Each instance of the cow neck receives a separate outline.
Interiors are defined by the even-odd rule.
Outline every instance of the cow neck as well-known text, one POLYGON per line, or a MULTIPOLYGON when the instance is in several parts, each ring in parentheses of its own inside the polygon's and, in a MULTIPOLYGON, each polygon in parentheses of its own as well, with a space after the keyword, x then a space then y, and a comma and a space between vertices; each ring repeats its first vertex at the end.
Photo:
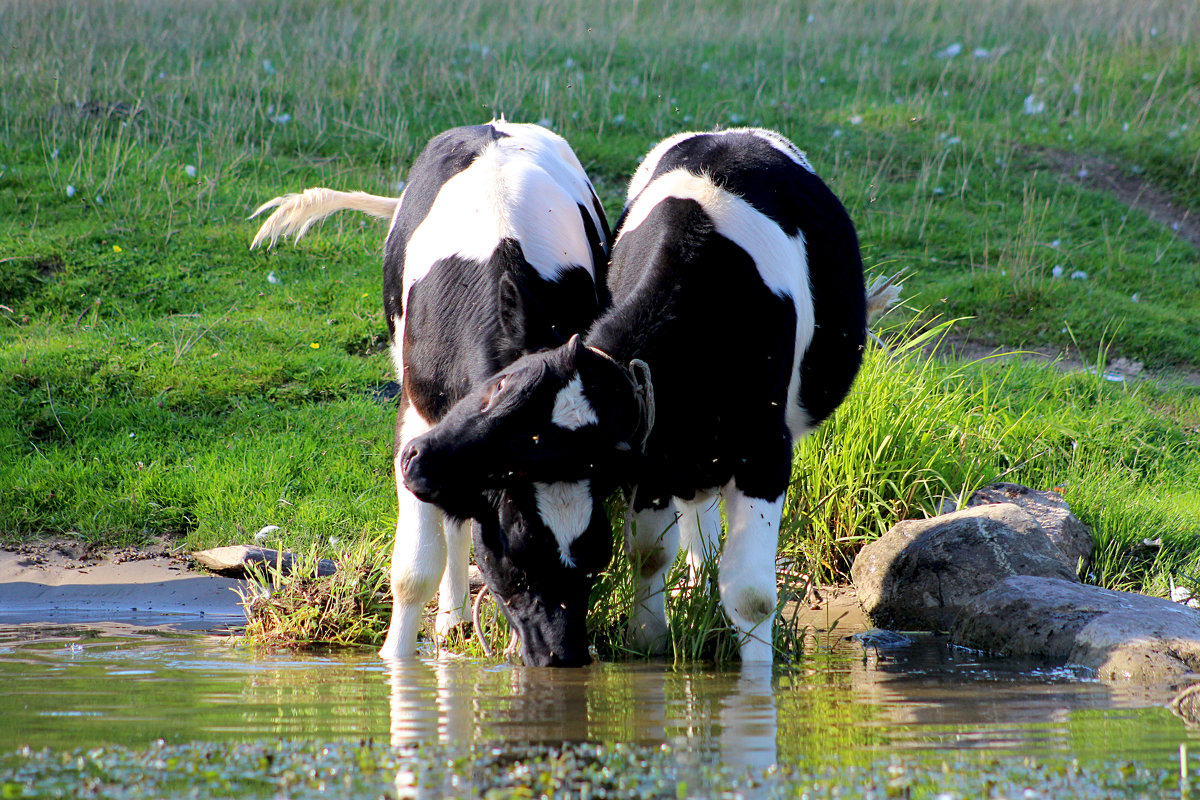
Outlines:
POLYGON ((588 349, 617 366, 630 383, 639 410, 637 427, 630 438, 639 443, 638 452, 644 454, 647 442, 654 426, 655 414, 654 388, 649 366, 645 361, 635 358, 626 365, 619 362, 605 351, 595 346, 587 345, 588 349))

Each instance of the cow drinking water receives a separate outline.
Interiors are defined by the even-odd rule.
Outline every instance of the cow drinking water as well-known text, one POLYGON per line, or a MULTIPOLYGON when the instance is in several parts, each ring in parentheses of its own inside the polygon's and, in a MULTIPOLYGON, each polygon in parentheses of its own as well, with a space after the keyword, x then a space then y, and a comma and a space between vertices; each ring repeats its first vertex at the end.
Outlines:
MULTIPOLYGON (((633 489, 625 545, 635 568, 636 596, 629 627, 634 643, 653 652, 666 647, 665 578, 681 540, 693 564, 719 539, 722 500, 728 527, 718 571, 722 604, 738 632, 743 661, 771 661, 771 632, 776 606, 775 553, 795 442, 827 417, 844 398, 859 368, 866 335, 866 300, 857 236, 847 213, 798 149, 778 133, 759 129, 673 135, 650 151, 631 181, 609 268, 612 305, 585 335, 547 352, 524 356, 467 396, 427 433, 408 442, 398 458, 404 482, 423 494, 453 482, 500 488, 513 480, 621 482, 633 489)), ((552 580, 552 576, 526 575, 528 582, 552 580)))
MULTIPOLYGON (((383 261, 384 304, 395 370, 403 389, 396 425, 395 457, 409 441, 424 433, 472 389, 523 354, 563 344, 571 333, 585 330, 608 300, 604 283, 609 233, 603 210, 582 167, 565 140, 542 127, 495 120, 484 125, 451 129, 432 139, 413 164, 400 199, 316 189, 271 200, 258 211, 277 207, 261 228, 253 243, 304 232, 315 220, 346 208, 392 218, 383 261)), ((483 572, 513 626, 521 634, 527 664, 586 663, 588 655, 582 620, 567 622, 566 607, 585 610, 592 577, 609 562, 612 539, 595 535, 566 556, 546 555, 593 527, 611 530, 589 482, 509 480, 500 492, 450 481, 418 498, 404 486, 396 469, 399 510, 391 573, 394 612, 380 656, 391 659, 412 656, 424 606, 440 588, 436 632, 443 636, 466 619, 469 519, 475 519, 476 550, 487 554, 493 550, 478 543, 501 541, 517 544, 500 572, 485 560, 483 572), (523 583, 511 580, 519 566, 539 575, 562 574, 564 586, 533 596, 523 583)))

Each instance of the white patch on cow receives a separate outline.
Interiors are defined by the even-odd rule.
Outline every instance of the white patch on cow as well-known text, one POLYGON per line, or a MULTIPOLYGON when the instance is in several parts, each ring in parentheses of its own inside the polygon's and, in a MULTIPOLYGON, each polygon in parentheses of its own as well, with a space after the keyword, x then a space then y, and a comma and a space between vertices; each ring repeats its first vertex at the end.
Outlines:
POLYGON ((577 264, 595 274, 589 241, 580 220, 575 194, 557 180, 556 173, 574 174, 558 159, 537 160, 538 152, 519 146, 523 139, 509 136, 488 144, 472 164, 443 184, 428 213, 406 244, 403 290, 405 301, 412 286, 424 277, 438 261, 455 256, 479 262, 488 261, 502 239, 517 239, 528 262, 545 280, 556 280, 564 268, 577 264))
POLYGON ((695 175, 684 169, 677 169, 659 176, 639 194, 628 210, 618 240, 643 223, 657 205, 667 198, 693 199, 700 204, 713 222, 718 233, 734 242, 753 258, 763 283, 776 295, 790 299, 795 306, 797 323, 795 346, 785 419, 794 441, 809 430, 811 420, 799 404, 799 364, 812 339, 814 328, 814 312, 809 282, 806 246, 802 232, 790 237, 772 220, 741 198, 719 187, 707 178, 695 175))
POLYGON ((568 384, 558 394, 555 399, 551 420, 556 426, 569 430, 574 430, 590 424, 597 424, 599 421, 595 411, 586 396, 580 375, 576 374, 568 384))
POLYGON ((688 139, 705 134, 705 132, 697 132, 693 131, 676 134, 662 140, 645 156, 632 177, 627 192, 627 203, 637 197, 650 181, 661 159, 667 152, 678 144, 688 139))
POLYGON ((413 439, 426 433, 433 427, 432 423, 425 419, 415 406, 408 404, 401 424, 400 437, 400 446, 397 451, 413 439))
MULTIPOLYGON (((564 138, 541 126, 528 123, 512 123, 505 120, 493 120, 490 124, 500 132, 507 134, 511 138, 502 142, 509 149, 518 148, 539 167, 547 172, 556 183, 567 191, 573 201, 586 209, 598 232, 605 228, 596 212, 594 202, 596 195, 595 190, 578 158, 564 138)), ((587 261, 580 264, 586 267, 591 263, 587 261)))
POLYGON ((744 663, 772 661, 771 635, 777 599, 775 561, 778 543, 778 535, 785 494, 771 500, 749 497, 736 488, 732 480, 723 490, 728 525, 725 545, 721 557, 718 580, 723 607, 739 634, 741 656, 744 663))
POLYGON ((395 379, 398 383, 402 383, 404 366, 404 344, 405 316, 393 315, 392 319, 394 335, 389 345, 389 353, 392 361, 395 379))
POLYGON ((570 554, 571 544, 582 535, 590 522, 592 505, 589 480, 576 482, 534 483, 536 504, 540 519, 553 534, 560 550, 560 559, 565 566, 574 567, 575 563, 570 554))
POLYGON ((805 153, 780 134, 774 131, 758 128, 737 128, 719 132, 713 131, 695 131, 678 133, 659 142, 644 158, 631 179, 626 196, 628 204, 646 188, 663 157, 667 152, 682 142, 693 137, 723 133, 740 133, 753 135, 763 140, 803 168, 811 173, 815 173, 805 153))

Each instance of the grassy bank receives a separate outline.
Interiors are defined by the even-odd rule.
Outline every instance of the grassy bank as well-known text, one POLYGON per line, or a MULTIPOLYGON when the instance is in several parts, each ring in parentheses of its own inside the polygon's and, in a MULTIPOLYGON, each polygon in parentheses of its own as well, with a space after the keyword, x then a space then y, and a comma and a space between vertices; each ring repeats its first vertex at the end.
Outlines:
MULTIPOLYGON (((265 525, 281 526, 271 543, 334 556, 394 526, 390 450, 393 408, 373 395, 390 378, 379 295, 382 225, 346 215, 274 253, 248 252, 250 210, 265 198, 316 184, 392 195, 422 143, 443 128, 498 116, 547 123, 571 140, 615 219, 626 178, 653 141, 682 129, 749 124, 778 128, 798 143, 850 209, 871 272, 907 272, 907 306, 884 324, 905 332, 954 317, 953 340, 1064 352, 1091 364, 1122 356, 1168 377, 1200 370, 1200 231, 1190 211, 1200 210, 1200 9, 1193 2, 1004 0, 984 8, 914 0, 877 7, 830 3, 587 4, 555 0, 521 4, 329 3, 9 2, 0 7, 0 538, 74 535, 94 543, 126 543, 168 534, 189 548, 244 541, 265 525)), ((1000 476, 1044 489, 1057 485, 1096 534, 1101 550, 1092 581, 1161 592, 1168 576, 1200 575, 1195 542, 1200 532, 1200 398, 1187 385, 1123 384, 1016 363, 929 361, 905 347, 873 354, 847 406, 799 451, 784 551, 797 570, 839 578, 857 546, 902 517, 932 512, 941 498, 1000 476)))

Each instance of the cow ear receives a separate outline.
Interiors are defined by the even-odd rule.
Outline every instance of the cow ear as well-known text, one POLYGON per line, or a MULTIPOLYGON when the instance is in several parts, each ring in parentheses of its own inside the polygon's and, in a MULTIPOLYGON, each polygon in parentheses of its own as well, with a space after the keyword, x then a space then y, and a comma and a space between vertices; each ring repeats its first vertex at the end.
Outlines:
POLYGON ((527 324, 526 311, 523 293, 511 274, 505 272, 500 278, 498 284, 498 310, 499 322, 501 330, 510 341, 524 343, 527 324))

